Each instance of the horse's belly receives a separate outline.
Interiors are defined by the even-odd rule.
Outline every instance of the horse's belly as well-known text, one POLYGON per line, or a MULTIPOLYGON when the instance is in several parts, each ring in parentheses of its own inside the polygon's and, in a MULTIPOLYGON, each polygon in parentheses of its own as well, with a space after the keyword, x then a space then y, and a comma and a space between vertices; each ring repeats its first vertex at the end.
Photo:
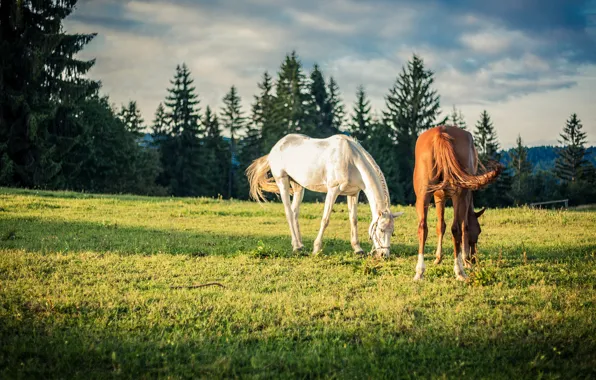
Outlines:
POLYGON ((327 192, 328 188, 324 170, 315 170, 311 169, 306 171, 302 170, 298 171, 288 171, 288 175, 296 182, 307 189, 312 191, 321 192, 327 192))
POLYGON ((311 191, 317 192, 326 193, 328 190, 327 186, 324 184, 315 185, 317 184, 310 184, 312 185, 305 186, 305 188, 311 191))

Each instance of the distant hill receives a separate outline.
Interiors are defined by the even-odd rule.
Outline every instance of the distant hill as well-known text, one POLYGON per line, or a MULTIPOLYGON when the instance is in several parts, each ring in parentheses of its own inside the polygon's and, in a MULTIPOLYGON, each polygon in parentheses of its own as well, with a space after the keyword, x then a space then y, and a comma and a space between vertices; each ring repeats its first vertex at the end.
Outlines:
MULTIPOLYGON (((553 170, 555 166, 555 162, 557 155, 557 151, 561 147, 549 146, 537 146, 535 147, 528 147, 528 159, 532 164, 535 172, 542 170, 553 170)), ((596 147, 588 147, 587 159, 596 165, 596 147)), ((501 162, 507 166, 511 160, 510 154, 514 149, 510 149, 502 152, 502 157, 501 162)))

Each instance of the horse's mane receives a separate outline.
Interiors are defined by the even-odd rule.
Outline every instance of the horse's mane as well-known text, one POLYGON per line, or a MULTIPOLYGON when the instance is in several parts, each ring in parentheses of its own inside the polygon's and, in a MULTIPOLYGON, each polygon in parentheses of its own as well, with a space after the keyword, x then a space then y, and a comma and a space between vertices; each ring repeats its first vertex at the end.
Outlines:
POLYGON ((390 198, 387 184, 383 173, 378 165, 374 159, 366 149, 364 149, 357 139, 351 136, 343 135, 348 139, 355 143, 359 150, 364 156, 369 164, 373 167, 377 174, 380 180, 386 202, 386 206, 389 207, 390 203, 390 198))

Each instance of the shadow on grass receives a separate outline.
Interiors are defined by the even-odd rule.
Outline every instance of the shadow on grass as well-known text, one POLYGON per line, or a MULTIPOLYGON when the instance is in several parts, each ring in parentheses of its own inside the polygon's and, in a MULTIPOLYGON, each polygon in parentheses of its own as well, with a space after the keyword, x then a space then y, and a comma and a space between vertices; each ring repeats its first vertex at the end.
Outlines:
POLYGON ((159 327, 127 328, 118 325, 133 311, 119 310, 117 315, 108 318, 110 324, 103 326, 87 322, 84 315, 75 313, 60 322, 39 318, 35 311, 23 308, 18 319, 0 315, 0 378, 104 378, 108 376, 123 376, 127 378, 163 377, 182 378, 278 377, 303 378, 335 377, 340 378, 452 378, 590 378, 596 375, 596 343, 589 324, 574 325, 570 320, 549 323, 538 331, 530 332, 514 329, 502 331, 469 325, 455 337, 453 332, 442 328, 425 330, 423 326, 404 330, 372 321, 361 327, 340 328, 315 319, 300 325, 273 326, 265 320, 257 330, 241 321, 234 322, 226 321, 210 328, 200 328, 210 316, 200 314, 190 319, 176 321, 175 315, 159 327))
MULTIPOLYGON (((201 232, 150 229, 139 227, 123 227, 113 223, 109 224, 38 219, 34 218, 0 218, 0 247, 11 249, 23 249, 28 251, 45 253, 56 252, 77 252, 90 251, 148 255, 160 253, 199 256, 215 255, 220 256, 230 256, 242 253, 252 253, 260 257, 286 257, 293 256, 290 236, 233 235, 229 234, 213 234, 201 232)), ((324 240, 323 254, 332 256, 352 252, 352 248, 348 240, 328 238, 324 240)), ((405 252, 413 252, 414 247, 393 243, 392 248, 392 257, 400 257, 405 252)), ((301 255, 310 255, 313 243, 312 239, 304 239, 304 249, 301 255)), ((364 249, 370 249, 370 242, 361 242, 364 249)))

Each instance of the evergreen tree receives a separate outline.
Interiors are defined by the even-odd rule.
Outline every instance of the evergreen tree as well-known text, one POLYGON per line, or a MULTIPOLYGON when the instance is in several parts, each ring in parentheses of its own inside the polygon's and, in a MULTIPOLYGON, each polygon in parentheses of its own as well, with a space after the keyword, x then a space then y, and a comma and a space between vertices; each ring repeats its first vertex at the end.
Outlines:
POLYGON ((331 133, 331 119, 332 117, 328 95, 324 77, 318 65, 315 64, 311 73, 309 87, 311 107, 312 111, 313 134, 311 137, 328 137, 331 133))
POLYGON ((342 101, 340 97, 340 92, 339 87, 333 77, 330 77, 328 87, 328 97, 327 101, 329 113, 328 118, 329 131, 327 136, 340 133, 345 120, 345 109, 342 101))
POLYGON ((532 166, 527 157, 527 149, 523 144, 521 137, 519 135, 516 141, 516 146, 511 154, 511 168, 513 176, 513 188, 512 186, 514 201, 517 204, 522 204, 527 202, 530 189, 530 182, 532 170, 532 166))
POLYGON ((178 196, 197 196, 201 194, 201 186, 204 181, 202 169, 199 122, 198 97, 187 67, 185 64, 176 66, 175 78, 171 81, 172 87, 168 89, 169 94, 166 99, 166 114, 170 122, 171 134, 161 145, 161 154, 163 169, 163 175, 159 178, 159 183, 169 188, 172 194, 178 196))
POLYGON ((130 101, 127 106, 122 106, 121 110, 118 116, 124 124, 127 130, 137 137, 141 137, 143 135, 144 125, 143 126, 144 121, 135 101, 130 101))
POLYGON ((264 135, 264 150, 268 151, 280 138, 289 133, 302 133, 308 135, 314 135, 314 124, 312 120, 313 111, 311 107, 310 97, 303 73, 302 65, 295 51, 286 56, 280 68, 276 85, 276 94, 274 106, 275 118, 275 127, 266 135, 264 135))
POLYGON ((184 62, 181 66, 177 65, 175 78, 170 81, 173 87, 168 89, 168 95, 165 103, 168 108, 167 116, 170 122, 171 130, 174 136, 180 136, 182 132, 187 131, 191 134, 196 135, 200 134, 199 125, 199 114, 200 110, 198 107, 199 102, 198 97, 195 93, 196 89, 193 85, 194 81, 190 76, 190 71, 184 62))
POLYGON ((474 132, 474 140, 481 162, 485 164, 490 160, 499 160, 498 153, 500 148, 494 128, 493 124, 487 111, 485 109, 481 114, 480 118, 476 124, 476 128, 474 132))
POLYGON ((169 134, 169 123, 165 109, 162 103, 160 102, 156 110, 153 122, 151 129, 151 135, 153 139, 154 146, 158 146, 169 134))
POLYGON ((268 152, 267 145, 275 139, 267 136, 277 136, 276 128, 279 126, 276 123, 276 115, 275 111, 276 99, 273 93, 273 82, 271 77, 266 70, 263 75, 262 80, 258 85, 259 90, 261 91, 259 95, 254 96, 254 102, 252 106, 252 121, 254 128, 260 136, 258 137, 259 142, 258 147, 254 146, 255 158, 248 158, 252 160, 261 156, 261 152, 268 152))
POLYGON ((231 157, 229 161, 228 189, 227 193, 228 197, 236 197, 235 178, 235 160, 237 160, 236 141, 239 135, 246 128, 246 120, 241 109, 241 99, 234 85, 223 99, 224 107, 221 114, 224 128, 230 132, 231 148, 231 157))
MULTIPOLYGON (((424 67, 423 60, 415 54, 399 75, 386 98, 386 105, 387 109, 384 113, 384 121, 392 132, 392 140, 396 144, 398 170, 400 174, 400 180, 406 189, 411 189, 414 163, 414 148, 419 133, 436 125, 445 123, 446 117, 438 123, 436 122, 440 112, 439 94, 432 87, 434 80, 434 73, 424 67)), ((414 204, 415 198, 413 192, 406 191, 405 202, 414 204)))
POLYGON ((353 116, 349 128, 351 135, 361 142, 364 146, 372 133, 372 126, 370 113, 371 109, 370 101, 367 98, 364 88, 361 84, 357 90, 356 98, 357 98, 353 108, 353 116))
POLYGON ((363 147, 372 154, 375 160, 384 174, 388 187, 392 204, 403 204, 406 200, 406 193, 407 185, 403 184, 399 166, 395 164, 399 159, 399 153, 392 138, 393 132, 387 124, 375 118, 371 118, 370 127, 370 132, 367 137, 362 143, 363 147))
POLYGON ((81 121, 86 127, 86 133, 81 136, 81 142, 69 153, 81 162, 81 171, 69 181, 71 189, 95 192, 120 193, 131 193, 153 195, 164 195, 164 190, 155 185, 155 180, 160 170, 159 157, 154 149, 144 147, 138 144, 134 134, 130 132, 109 105, 108 98, 93 97, 82 104, 81 121))
POLYGON ((222 137, 218 118, 216 114, 212 112, 211 108, 207 106, 204 114, 203 125, 205 130, 204 147, 205 162, 204 166, 206 183, 205 184, 203 194, 212 197, 228 194, 228 186, 231 154, 230 153, 229 145, 222 137))
MULTIPOLYGON (((500 147, 495 129, 487 111, 484 110, 476 124, 474 134, 474 143, 478 152, 480 164, 487 166, 491 166, 491 161, 500 162, 502 157, 499 151, 500 147)), ((479 206, 484 206, 491 207, 512 205, 513 197, 511 193, 512 183, 512 177, 507 169, 500 174, 495 183, 475 193, 475 204, 479 206)))
POLYGON ((582 123, 574 112, 567 121, 562 133, 560 134, 561 140, 558 142, 564 146, 559 150, 557 159, 555 163, 555 174, 564 182, 574 182, 581 178, 581 176, 588 166, 586 158, 586 150, 585 146, 586 140, 586 133, 582 131, 582 123))
POLYGON ((237 197, 241 199, 248 199, 249 188, 247 179, 245 175, 245 171, 252 161, 266 153, 263 149, 263 136, 268 135, 271 131, 275 129, 275 121, 274 104, 275 98, 273 94, 273 86, 271 77, 266 70, 263 75, 262 82, 258 83, 259 94, 255 95, 251 110, 251 121, 247 123, 245 136, 240 143, 238 156, 239 166, 237 173, 237 180, 238 188, 237 197))
POLYGON ((451 125, 456 126, 462 129, 466 130, 467 126, 461 110, 458 110, 454 105, 451 113, 449 116, 448 120, 450 124, 451 125))
POLYGON ((95 60, 84 61, 74 57, 94 38, 95 34, 69 34, 64 32, 61 22, 73 12, 76 0, 53 1, 3 0, 0 4, 0 120, 0 178, 2 184, 29 187, 66 187, 65 178, 73 178, 80 169, 80 162, 74 161, 68 153, 80 143, 84 128, 80 121, 81 108, 86 98, 96 93, 100 84, 85 77, 95 60))

